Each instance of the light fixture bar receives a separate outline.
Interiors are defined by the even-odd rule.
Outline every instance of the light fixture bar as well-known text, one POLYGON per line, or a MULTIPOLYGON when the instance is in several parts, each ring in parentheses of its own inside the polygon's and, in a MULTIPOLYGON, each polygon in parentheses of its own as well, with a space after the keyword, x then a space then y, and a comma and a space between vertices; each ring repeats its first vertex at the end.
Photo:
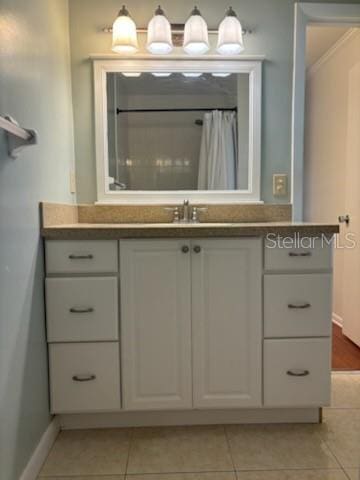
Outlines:
MULTIPOLYGON (((171 24, 172 32, 173 34, 182 35, 184 32, 184 24, 171 24)), ((108 26, 101 29, 102 32, 107 34, 111 34, 112 32, 112 26, 108 26)), ((252 30, 247 28, 243 28, 242 31, 243 35, 250 35, 254 32, 252 30)), ((136 29, 138 34, 147 34, 147 28, 143 27, 136 29)), ((211 35, 216 35, 218 34, 218 30, 216 29, 209 29, 208 32, 211 35)))

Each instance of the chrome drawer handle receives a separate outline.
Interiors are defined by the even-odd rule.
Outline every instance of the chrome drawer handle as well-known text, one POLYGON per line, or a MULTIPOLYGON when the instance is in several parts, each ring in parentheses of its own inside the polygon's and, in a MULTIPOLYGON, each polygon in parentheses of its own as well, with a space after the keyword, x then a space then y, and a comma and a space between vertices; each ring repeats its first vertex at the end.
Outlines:
POLYGON ((85 313, 90 313, 94 312, 94 308, 90 307, 86 308, 79 308, 73 307, 69 309, 70 313, 82 314, 85 313))
POLYGON ((94 258, 92 254, 79 255, 75 254, 70 254, 68 258, 72 260, 79 260, 92 259, 94 258))
POLYGON ((287 254, 291 257, 307 257, 312 256, 312 252, 306 252, 298 253, 294 252, 290 252, 287 254))
POLYGON ((80 382, 85 382, 92 381, 96 379, 96 375, 91 374, 89 375, 74 375, 72 378, 73 381, 80 382))
POLYGON ((311 373, 307 370, 295 369, 291 370, 289 370, 286 372, 288 376, 301 377, 307 376, 311 373))
POLYGON ((301 304, 288 304, 288 308, 291 309, 306 309, 311 307, 311 304, 309 303, 305 303, 301 304))

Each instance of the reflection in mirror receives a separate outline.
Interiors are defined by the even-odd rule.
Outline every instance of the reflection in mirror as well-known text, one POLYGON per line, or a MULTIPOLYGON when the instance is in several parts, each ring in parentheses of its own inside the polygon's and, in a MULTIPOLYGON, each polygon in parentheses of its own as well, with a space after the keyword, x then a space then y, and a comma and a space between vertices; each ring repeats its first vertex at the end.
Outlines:
POLYGON ((108 132, 109 190, 153 191, 210 190, 246 190, 248 186, 249 142, 249 74, 245 73, 236 74, 208 73, 197 74, 165 73, 145 73, 135 76, 119 73, 107 73, 108 132))

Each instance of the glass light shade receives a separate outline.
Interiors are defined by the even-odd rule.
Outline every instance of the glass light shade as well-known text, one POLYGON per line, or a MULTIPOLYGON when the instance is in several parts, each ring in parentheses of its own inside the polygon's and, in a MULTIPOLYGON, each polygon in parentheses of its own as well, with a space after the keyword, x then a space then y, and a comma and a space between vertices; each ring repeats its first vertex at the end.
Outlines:
POLYGON ((112 50, 117 53, 128 54, 136 53, 138 50, 138 46, 136 26, 135 22, 133 21, 124 5, 118 15, 113 25, 113 31, 112 33, 113 37, 112 50))
POLYGON ((220 72, 216 73, 212 73, 212 76, 216 77, 220 77, 223 78, 227 77, 231 75, 231 73, 225 73, 220 72))
POLYGON ((164 14, 164 13, 160 6, 155 12, 155 14, 148 24, 147 41, 147 49, 150 53, 155 54, 169 54, 173 49, 172 37, 171 32, 171 26, 169 21, 164 14))
POLYGON ((186 77, 192 78, 196 78, 201 76, 203 74, 201 73, 187 72, 183 72, 182 75, 186 77))
POLYGON ((171 73, 165 72, 153 72, 152 75, 156 77, 163 77, 163 78, 171 76, 171 73))
POLYGON ((185 24, 184 31, 184 37, 183 48, 186 53, 192 55, 201 55, 205 53, 209 50, 208 29, 207 25, 199 10, 195 7, 185 24))
POLYGON ((141 73, 139 72, 122 72, 122 75, 126 77, 132 78, 136 78, 141 76, 141 73))
POLYGON ((230 7, 225 18, 224 18, 220 24, 218 34, 218 39, 217 50, 219 54, 226 55, 235 55, 241 53, 244 49, 243 37, 242 32, 242 28, 241 24, 232 8, 230 7))

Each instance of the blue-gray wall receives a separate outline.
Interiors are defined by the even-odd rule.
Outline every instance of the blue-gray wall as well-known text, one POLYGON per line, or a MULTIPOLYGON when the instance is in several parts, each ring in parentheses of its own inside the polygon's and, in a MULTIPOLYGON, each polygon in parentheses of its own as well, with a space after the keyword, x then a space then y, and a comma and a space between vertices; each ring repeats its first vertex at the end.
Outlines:
POLYGON ((43 200, 72 202, 69 190, 69 168, 73 161, 72 117, 70 75, 68 17, 68 0, 0 0, 0 114, 11 114, 21 125, 36 129, 39 134, 39 144, 24 151, 17 160, 8 158, 4 132, 0 129, 0 480, 18 480, 20 475, 49 423, 48 390, 43 288, 43 255, 41 241, 39 237, 39 201, 43 200))

